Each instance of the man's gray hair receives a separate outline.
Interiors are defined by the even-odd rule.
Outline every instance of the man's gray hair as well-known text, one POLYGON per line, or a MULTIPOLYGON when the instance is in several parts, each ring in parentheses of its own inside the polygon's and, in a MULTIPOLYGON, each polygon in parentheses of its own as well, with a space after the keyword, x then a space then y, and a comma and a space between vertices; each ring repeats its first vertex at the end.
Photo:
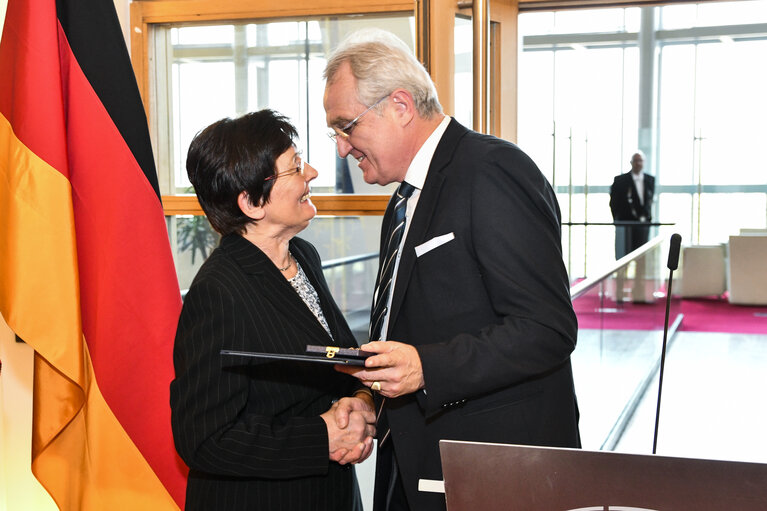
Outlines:
POLYGON ((362 29, 347 36, 331 54, 323 74, 329 85, 333 82, 339 69, 344 62, 348 62, 352 73, 357 81, 357 94, 360 102, 369 106, 399 88, 407 90, 414 98, 415 106, 421 117, 427 119, 442 112, 434 84, 426 70, 402 41, 391 33, 380 29, 362 29))

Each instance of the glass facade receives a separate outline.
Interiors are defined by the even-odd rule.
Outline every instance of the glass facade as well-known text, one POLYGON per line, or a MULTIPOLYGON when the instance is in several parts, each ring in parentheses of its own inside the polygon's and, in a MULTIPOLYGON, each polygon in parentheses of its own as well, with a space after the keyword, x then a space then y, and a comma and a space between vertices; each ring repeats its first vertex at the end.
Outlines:
MULTIPOLYGON (((565 222, 611 222, 607 195, 614 176, 629 171, 631 154, 639 148, 648 155, 644 170, 656 176, 655 221, 674 224, 686 244, 721 243, 741 228, 764 228, 767 222, 767 164, 761 156, 761 145, 767 138, 767 95, 767 67, 761 64, 767 51, 767 2, 761 0, 652 7, 520 14, 519 23, 522 50, 519 69, 519 145, 531 155, 556 188, 565 222)), ((579 270, 574 276, 586 275, 605 264, 599 252, 588 252, 589 261, 570 260, 570 267, 579 270)), ((611 229, 588 228, 589 246, 611 246, 611 229)), ((586 230, 566 234, 577 249, 568 250, 581 256, 586 230)))

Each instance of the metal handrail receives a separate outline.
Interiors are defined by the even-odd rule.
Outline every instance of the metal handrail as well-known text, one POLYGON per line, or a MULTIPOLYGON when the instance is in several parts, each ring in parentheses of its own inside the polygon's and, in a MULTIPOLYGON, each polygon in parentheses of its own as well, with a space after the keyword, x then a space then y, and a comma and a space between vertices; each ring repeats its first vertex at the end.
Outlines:
POLYGON ((646 222, 635 220, 633 221, 624 221, 602 222, 562 222, 561 226, 607 226, 644 226, 648 227, 659 226, 668 226, 675 225, 675 223, 646 222))
MULTIPOLYGON (((642 256, 656 246, 662 243, 666 238, 666 234, 660 234, 647 243, 618 260, 612 265, 602 272, 593 277, 585 279, 571 286, 570 291, 572 301, 582 295, 595 286, 602 280, 625 267, 631 262, 642 256)), ((379 252, 371 252, 357 255, 333 259, 323 262, 322 267, 323 270, 335 267, 351 264, 376 258, 379 256, 379 252)), ((182 298, 187 294, 188 288, 181 290, 182 298)))
POLYGON ((322 263, 322 269, 328 269, 334 267, 341 266, 371 259, 377 258, 379 255, 378 252, 373 253, 362 254, 351 256, 334 259, 322 263))
MULTIPOLYGON (((321 265, 323 270, 339 266, 342 266, 371 259, 377 258, 380 254, 377 252, 373 253, 369 253, 328 260, 321 265)), ((188 291, 188 288, 181 290, 181 296, 183 301, 188 291)))

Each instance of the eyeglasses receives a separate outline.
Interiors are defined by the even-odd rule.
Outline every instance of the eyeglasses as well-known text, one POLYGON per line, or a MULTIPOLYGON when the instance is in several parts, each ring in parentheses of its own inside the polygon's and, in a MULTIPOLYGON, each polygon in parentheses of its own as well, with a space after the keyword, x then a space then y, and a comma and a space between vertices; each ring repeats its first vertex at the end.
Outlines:
POLYGON ((298 157, 298 166, 278 173, 274 175, 268 177, 263 180, 266 182, 277 179, 280 177, 287 176, 299 173, 303 176, 304 174, 304 161, 298 157))
POLYGON ((358 124, 362 117, 390 96, 388 94, 381 98, 344 126, 340 128, 333 128, 328 133, 328 137, 337 143, 337 137, 341 137, 345 140, 349 138, 354 128, 358 124))

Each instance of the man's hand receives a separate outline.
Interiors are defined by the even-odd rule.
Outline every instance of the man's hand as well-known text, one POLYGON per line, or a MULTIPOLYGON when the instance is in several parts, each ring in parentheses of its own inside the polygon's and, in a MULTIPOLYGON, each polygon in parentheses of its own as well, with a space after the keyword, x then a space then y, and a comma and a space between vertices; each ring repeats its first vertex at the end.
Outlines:
POLYGON ((425 386, 420 358, 417 351, 412 345, 391 341, 382 342, 376 341, 364 345, 360 348, 377 354, 366 359, 364 369, 357 366, 335 365, 336 370, 354 376, 367 386, 387 397, 397 397, 415 392, 425 386))
POLYGON ((330 409, 321 415, 326 424, 328 432, 330 459, 343 465, 349 463, 359 463, 365 460, 372 452, 375 433, 375 414, 372 401, 369 397, 363 398, 356 397, 348 398, 341 399, 332 405, 330 409))

